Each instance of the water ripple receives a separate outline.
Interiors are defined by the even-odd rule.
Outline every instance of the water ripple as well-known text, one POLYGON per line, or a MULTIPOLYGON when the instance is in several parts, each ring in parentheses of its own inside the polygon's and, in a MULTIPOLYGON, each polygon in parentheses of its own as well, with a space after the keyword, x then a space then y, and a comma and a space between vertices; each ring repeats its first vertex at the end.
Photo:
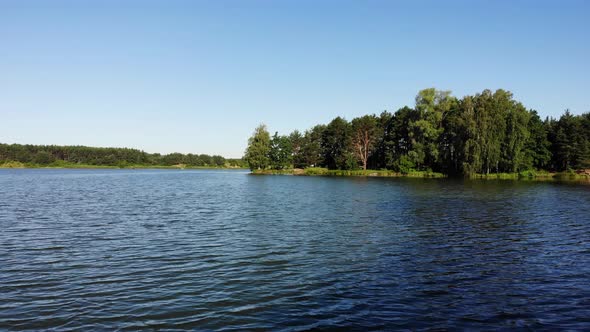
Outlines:
POLYGON ((208 330, 231 331, 260 330, 298 331, 313 330, 390 330, 485 329, 584 330, 590 328, 590 201, 588 185, 502 181, 453 181, 449 180, 277 177, 252 177, 241 171, 23 170, 0 170, 0 330, 208 330))

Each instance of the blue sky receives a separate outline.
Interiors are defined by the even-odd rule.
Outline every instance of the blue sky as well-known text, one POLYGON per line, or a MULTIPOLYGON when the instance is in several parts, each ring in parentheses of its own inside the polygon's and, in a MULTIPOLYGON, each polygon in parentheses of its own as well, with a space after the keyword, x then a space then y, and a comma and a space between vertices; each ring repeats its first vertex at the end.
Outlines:
POLYGON ((273 131, 284 133, 326 122, 339 115, 348 118, 413 105, 417 90, 429 87, 452 91, 458 97, 487 89, 507 88, 527 107, 537 109, 542 116, 558 116, 568 107, 575 115, 590 111, 590 1, 212 1, 0 1, 0 142, 15 143, 134 147, 150 152, 171 152, 220 154, 229 157, 240 157, 255 126, 263 121, 273 131))

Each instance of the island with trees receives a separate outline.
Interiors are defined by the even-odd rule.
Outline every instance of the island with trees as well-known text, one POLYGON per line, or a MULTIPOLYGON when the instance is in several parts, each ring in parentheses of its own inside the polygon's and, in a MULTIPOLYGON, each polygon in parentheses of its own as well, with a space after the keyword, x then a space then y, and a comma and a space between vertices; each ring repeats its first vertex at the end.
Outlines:
POLYGON ((76 146, 36 145, 6 144, 0 144, 0 167, 19 168, 53 167, 58 168, 245 168, 247 164, 241 159, 227 159, 218 155, 172 153, 163 155, 158 153, 148 153, 140 150, 127 148, 108 148, 76 146))
POLYGON ((378 115, 365 115, 348 121, 341 117, 337 117, 327 124, 319 124, 303 132, 296 130, 288 135, 270 134, 265 125, 259 125, 249 139, 244 159, 254 174, 337 175, 441 177, 458 176, 496 178, 524 178, 566 176, 588 178, 590 165, 590 113, 574 116, 567 110, 557 119, 551 118, 541 119, 536 110, 528 110, 522 103, 515 100, 511 92, 500 89, 495 91, 487 90, 458 99, 449 92, 428 88, 417 93, 414 108, 405 106, 393 113, 385 111, 378 115))

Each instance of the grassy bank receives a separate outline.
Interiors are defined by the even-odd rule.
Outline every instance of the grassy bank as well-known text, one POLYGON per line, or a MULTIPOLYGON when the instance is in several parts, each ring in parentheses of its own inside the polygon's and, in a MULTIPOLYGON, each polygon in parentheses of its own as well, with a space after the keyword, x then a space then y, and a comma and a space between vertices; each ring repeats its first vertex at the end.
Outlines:
POLYGON ((285 175, 308 176, 347 176, 370 177, 403 177, 426 178, 441 178, 446 177, 445 174, 433 172, 413 171, 405 174, 388 170, 330 170, 326 168, 315 168, 295 169, 273 170, 256 170, 252 172, 252 174, 259 175, 285 175))
MULTIPOLYGON (((388 170, 330 170, 326 168, 308 168, 304 169, 263 170, 256 170, 251 173, 255 175, 284 175, 307 176, 347 176, 370 177, 399 177, 422 178, 443 178, 448 177, 444 174, 435 172, 419 171, 414 171, 407 173, 401 173, 388 170)), ((543 171, 525 171, 527 172, 513 173, 473 174, 467 177, 472 179, 507 180, 519 180, 552 181, 557 180, 564 181, 582 181, 586 180, 590 181, 590 175, 584 174, 578 174, 574 172, 568 172, 554 173, 543 171)))
POLYGON ((477 179, 494 179, 517 180, 535 180, 539 181, 562 180, 590 180, 590 175, 586 174, 580 174, 573 172, 558 172, 556 173, 544 171, 524 171, 526 172, 512 173, 503 173, 481 174, 474 174, 468 177, 470 178, 477 179))
POLYGON ((182 164, 174 165, 152 165, 132 164, 110 165, 98 165, 84 164, 61 162, 57 162, 46 165, 42 165, 33 163, 24 163, 11 161, 0 164, 0 168, 33 168, 56 169, 244 169, 246 168, 234 167, 202 166, 190 166, 182 164))

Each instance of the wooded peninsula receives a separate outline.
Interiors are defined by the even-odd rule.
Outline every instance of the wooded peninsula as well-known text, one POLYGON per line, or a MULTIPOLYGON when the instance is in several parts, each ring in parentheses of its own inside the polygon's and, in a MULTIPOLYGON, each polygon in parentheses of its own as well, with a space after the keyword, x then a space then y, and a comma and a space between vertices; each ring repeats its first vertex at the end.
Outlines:
POLYGON ((168 154, 149 153, 136 149, 75 146, 0 144, 0 167, 125 168, 199 168, 204 167, 249 168, 256 174, 349 175, 442 177, 446 176, 513 177, 541 177, 556 173, 577 175, 588 178, 590 173, 590 113, 572 115, 567 109, 558 119, 550 118, 541 119, 537 111, 527 108, 513 98, 512 93, 500 89, 493 92, 489 90, 459 99, 453 96, 450 91, 440 91, 432 88, 419 91, 413 108, 405 106, 393 113, 384 110, 380 115, 365 115, 348 121, 338 116, 326 125, 319 124, 303 132, 296 130, 285 136, 277 132, 271 137, 266 125, 260 125, 251 136, 243 159, 227 159, 218 155, 172 153, 168 154))
POLYGON ((355 175, 388 175, 398 174, 412 176, 481 176, 532 177, 559 172, 587 176, 586 169, 590 168, 590 113, 572 115, 568 110, 558 119, 551 118, 541 119, 536 110, 528 109, 521 103, 513 99, 512 93, 501 89, 495 91, 487 90, 459 99, 451 95, 451 91, 440 91, 430 87, 417 93, 414 107, 402 107, 394 113, 385 111, 378 115, 365 115, 348 121, 338 116, 326 125, 321 124, 302 132, 296 130, 288 135, 275 134, 271 137, 265 125, 260 125, 249 139, 244 159, 255 174, 355 175))

